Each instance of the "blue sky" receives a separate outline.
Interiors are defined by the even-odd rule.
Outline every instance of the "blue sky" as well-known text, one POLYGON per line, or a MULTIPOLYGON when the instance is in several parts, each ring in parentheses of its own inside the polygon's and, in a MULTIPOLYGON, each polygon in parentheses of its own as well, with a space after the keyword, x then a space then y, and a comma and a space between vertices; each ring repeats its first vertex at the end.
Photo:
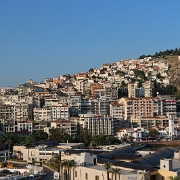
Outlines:
POLYGON ((63 74, 72 74, 80 72, 86 72, 91 68, 100 67, 104 63, 116 62, 123 59, 137 58, 143 54, 153 54, 157 51, 169 49, 180 48, 180 38, 179 34, 180 30, 179 12, 180 0, 152 0, 150 1, 140 0, 52 0, 0 0, 0 87, 9 86, 15 87, 26 82, 31 78, 36 81, 42 81, 46 78, 51 77, 57 77, 63 74))

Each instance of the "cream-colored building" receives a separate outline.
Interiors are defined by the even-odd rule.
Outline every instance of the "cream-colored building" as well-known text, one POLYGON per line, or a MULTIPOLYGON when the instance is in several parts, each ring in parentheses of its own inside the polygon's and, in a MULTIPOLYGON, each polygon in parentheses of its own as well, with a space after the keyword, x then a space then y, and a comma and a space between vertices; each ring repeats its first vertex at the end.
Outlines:
POLYGON ((84 148, 84 144, 82 143, 60 143, 60 144, 52 142, 48 142, 51 144, 55 144, 52 147, 47 145, 46 142, 44 144, 40 142, 39 144, 37 141, 38 145, 35 145, 31 144, 30 146, 20 145, 13 146, 13 156, 16 156, 17 159, 22 159, 27 161, 32 162, 32 160, 39 161, 49 161, 55 154, 59 155, 61 150, 61 159, 72 159, 74 158, 73 154, 72 156, 69 155, 65 156, 63 152, 66 149, 71 149, 76 148, 76 149, 80 148, 84 148))
POLYGON ((77 135, 77 123, 73 121, 60 120, 56 120, 56 121, 51 122, 51 129, 54 128, 64 129, 67 134, 68 134, 73 138, 75 138, 77 135))
POLYGON ((135 83, 129 83, 128 86, 128 97, 131 98, 135 98, 136 96, 136 88, 138 88, 138 83, 137 82, 135 83))
POLYGON ((136 123, 138 125, 140 125, 140 121, 141 117, 149 117, 160 116, 163 114, 162 103, 161 99, 159 98, 141 97, 143 98, 123 98, 119 99, 118 103, 123 104, 124 106, 124 119, 127 120, 133 124, 134 123, 136 123))
POLYGON ((112 116, 112 117, 120 120, 124 120, 124 105, 122 104, 116 103, 118 102, 114 102, 110 104, 110 116, 112 116))
MULTIPOLYGON (((135 168, 134 170, 131 162, 130 165, 126 164, 126 167, 116 165, 115 167, 112 163, 112 165, 109 171, 109 178, 112 180, 142 180, 169 180, 169 176, 175 177, 180 175, 180 166, 179 155, 175 155, 175 158, 168 159, 164 159, 160 160, 160 164, 146 170, 140 170, 144 166, 141 164, 139 164, 140 169, 138 170, 138 166, 136 166, 136 170, 135 168), (113 173, 112 168, 119 168, 119 172, 117 174, 115 179, 115 174, 113 173)), ((107 172, 104 166, 104 164, 96 164, 95 156, 93 156, 87 153, 81 153, 80 155, 76 155, 75 154, 74 159, 77 164, 81 164, 79 167, 79 165, 74 168, 71 169, 70 175, 72 179, 72 176, 74 180, 107 180, 107 172)))

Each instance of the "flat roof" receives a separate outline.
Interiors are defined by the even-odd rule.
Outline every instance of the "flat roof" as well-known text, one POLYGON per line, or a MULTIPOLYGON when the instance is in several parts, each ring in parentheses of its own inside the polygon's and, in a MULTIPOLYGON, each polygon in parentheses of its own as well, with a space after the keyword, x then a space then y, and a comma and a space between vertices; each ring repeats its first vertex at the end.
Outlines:
MULTIPOLYGON (((85 168, 93 169, 98 170, 105 171, 106 173, 106 170, 104 166, 99 165, 96 165, 92 166, 85 166, 85 168)), ((127 170, 121 169, 121 166, 120 169, 119 173, 122 174, 138 174, 138 171, 136 170, 127 170)), ((82 165, 81 167, 83 167, 82 165)))
POLYGON ((172 171, 176 172, 180 170, 180 160, 176 159, 172 159, 172 171))

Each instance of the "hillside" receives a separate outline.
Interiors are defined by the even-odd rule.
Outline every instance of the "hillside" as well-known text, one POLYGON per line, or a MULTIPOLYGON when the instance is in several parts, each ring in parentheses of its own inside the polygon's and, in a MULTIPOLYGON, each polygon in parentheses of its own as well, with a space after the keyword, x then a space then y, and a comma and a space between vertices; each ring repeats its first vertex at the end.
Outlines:
POLYGON ((169 63, 170 65, 170 71, 169 69, 168 73, 170 77, 170 84, 171 84, 177 87, 178 90, 180 90, 180 56, 174 55, 175 56, 171 55, 173 56, 168 55, 170 56, 166 56, 155 58, 153 59, 158 62, 158 61, 161 62, 169 63))

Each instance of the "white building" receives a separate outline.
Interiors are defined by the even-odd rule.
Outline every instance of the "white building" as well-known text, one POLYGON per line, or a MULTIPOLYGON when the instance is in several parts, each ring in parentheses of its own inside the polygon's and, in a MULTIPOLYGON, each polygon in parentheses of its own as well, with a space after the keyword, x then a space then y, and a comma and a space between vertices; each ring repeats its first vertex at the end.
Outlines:
POLYGON ((119 129, 118 133, 117 131, 117 136, 120 140, 121 139, 125 137, 134 137, 134 140, 137 141, 141 141, 144 136, 145 139, 146 135, 147 137, 148 131, 143 128, 139 127, 137 128, 128 128, 124 129, 124 128, 119 129))
POLYGON ((120 120, 124 120, 124 113, 125 115, 124 105, 116 102, 117 103, 111 103, 110 106, 110 116, 112 116, 112 117, 120 120))
POLYGON ((90 114, 90 113, 88 114, 80 114, 79 125, 80 123, 81 128, 85 128, 86 127, 92 135, 93 136, 102 134, 107 135, 113 135, 114 133, 114 121, 112 117, 108 116, 104 116, 95 114, 90 114))

